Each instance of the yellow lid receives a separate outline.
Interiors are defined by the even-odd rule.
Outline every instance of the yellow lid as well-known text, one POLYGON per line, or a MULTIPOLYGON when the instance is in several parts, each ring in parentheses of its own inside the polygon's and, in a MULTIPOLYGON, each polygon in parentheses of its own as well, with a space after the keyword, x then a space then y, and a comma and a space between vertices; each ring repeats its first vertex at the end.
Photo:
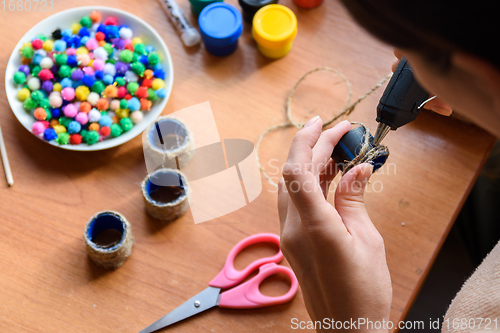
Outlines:
POLYGON ((276 4, 272 4, 263 7, 257 11, 253 19, 253 23, 252 34, 257 43, 268 48, 273 48, 282 47, 291 42, 297 34, 297 20, 295 14, 288 8, 282 5, 276 4))

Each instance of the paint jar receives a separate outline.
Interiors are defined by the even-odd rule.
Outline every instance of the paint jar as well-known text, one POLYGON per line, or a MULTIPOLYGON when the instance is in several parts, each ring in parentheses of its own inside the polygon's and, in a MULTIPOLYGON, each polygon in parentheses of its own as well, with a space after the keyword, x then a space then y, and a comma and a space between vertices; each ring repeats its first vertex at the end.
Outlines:
POLYGON ((279 0, 239 0, 239 3, 242 8, 243 18, 245 21, 251 24, 254 16, 257 11, 263 7, 267 5, 273 4, 277 4, 279 0))
POLYGON ((324 0, 293 0, 296 5, 300 7, 308 9, 316 7, 320 5, 323 1, 324 0))
POLYGON ((86 245, 86 250, 89 257, 96 264, 105 268, 115 269, 121 266, 130 255, 133 243, 132 231, 129 223, 123 215, 114 211, 104 211, 96 214, 88 221, 84 231, 84 238, 86 245))
POLYGON ((293 41, 297 33, 297 20, 295 14, 287 7, 277 4, 265 6, 257 11, 253 19, 252 35, 257 43, 259 51, 266 57, 274 59, 283 57, 291 50, 293 41))
POLYGON ((213 3, 218 2, 223 2, 223 0, 189 0, 189 1, 191 5, 191 10, 193 14, 195 17, 199 17, 200 14, 203 9, 207 6, 213 3))
POLYGON ((243 27, 241 14, 234 6, 221 2, 217 2, 209 5, 202 10, 199 17, 199 24, 200 32, 206 48, 209 53, 218 56, 226 56, 232 53, 236 50, 238 43, 238 39, 242 32, 243 27))
POLYGON ((175 169, 161 168, 148 175, 141 184, 143 197, 145 202, 146 211, 154 218, 165 221, 171 221, 176 219, 183 215, 187 210, 189 205, 189 192, 187 179, 183 173, 175 169))
MULTIPOLYGON (((365 137, 365 128, 362 126, 352 129, 343 136, 335 147, 331 156, 333 160, 341 171, 343 171, 349 162, 359 155, 362 148, 363 148, 365 137)), ((373 172, 374 172, 384 165, 389 155, 389 151, 387 149, 381 152, 372 160, 368 162, 373 165, 373 172)), ((369 145, 368 149, 372 149, 374 146, 374 137, 369 133, 369 145)))

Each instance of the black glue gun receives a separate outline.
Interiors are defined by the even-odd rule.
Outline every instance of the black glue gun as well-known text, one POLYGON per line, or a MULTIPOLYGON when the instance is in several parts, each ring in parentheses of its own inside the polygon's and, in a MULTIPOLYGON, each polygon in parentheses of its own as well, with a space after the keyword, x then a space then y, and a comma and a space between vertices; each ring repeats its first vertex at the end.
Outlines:
POLYGON ((412 70, 409 66, 406 58, 402 58, 398 65, 381 98, 377 107, 377 117, 376 119, 379 124, 374 139, 374 144, 377 145, 383 140, 390 130, 394 130, 416 119, 423 106, 429 99, 429 94, 419 84, 414 77, 412 70))

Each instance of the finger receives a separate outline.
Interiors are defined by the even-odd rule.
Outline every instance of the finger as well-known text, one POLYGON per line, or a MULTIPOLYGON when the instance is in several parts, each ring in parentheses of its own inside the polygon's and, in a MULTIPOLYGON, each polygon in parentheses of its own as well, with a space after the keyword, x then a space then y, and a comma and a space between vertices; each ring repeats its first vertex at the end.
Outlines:
POLYGON ((278 209, 280 224, 280 229, 282 233, 287 218, 287 214, 288 208, 289 198, 284 180, 282 177, 278 184, 278 209))
POLYGON ((290 198, 297 208, 299 212, 313 211, 313 207, 320 201, 324 201, 318 181, 318 177, 313 173, 312 166, 313 148, 316 144, 321 134, 322 127, 322 123, 318 116, 308 122, 295 136, 291 145, 287 160, 283 168, 283 176, 290 198))
POLYGON ((402 60, 400 59, 404 56, 404 52, 400 49, 398 48, 394 48, 393 52, 395 56, 398 60, 402 60))
POLYGON ((450 116, 453 112, 452 107, 440 98, 436 97, 429 101, 424 105, 424 108, 427 109, 431 110, 439 114, 446 116, 450 116))
POLYGON ((367 163, 364 163, 355 167, 342 177, 342 178, 337 186, 335 196, 335 207, 342 219, 348 231, 352 233, 361 228, 373 227, 373 225, 366 210, 364 202, 364 193, 366 185, 372 173, 373 166, 367 163))
POLYGON ((396 69, 401 59, 404 55, 402 51, 400 49, 396 48, 394 48, 394 54, 397 59, 395 60, 394 61, 392 65, 392 71, 394 72, 396 69))
POLYGON ((278 208, 280 223, 280 235, 281 239, 287 238, 290 239, 296 239, 296 237, 301 237, 300 233, 301 229, 301 223, 300 216, 297 211, 294 205, 290 200, 285 183, 283 177, 278 184, 278 208), (284 238, 284 234, 286 234, 284 238))
POLYGON ((323 173, 319 175, 319 180, 320 186, 323 192, 325 199, 328 197, 329 189, 330 186, 333 180, 337 174, 339 170, 339 169, 334 161, 330 157, 330 159, 326 165, 325 169, 323 173))
POLYGON ((349 121, 345 120, 346 121, 341 122, 335 126, 323 132, 317 142, 313 149, 312 165, 316 174, 322 174, 324 170, 326 165, 331 158, 332 153, 335 147, 339 141, 352 127, 349 121))
POLYGON ((398 59, 396 60, 394 60, 391 66, 392 72, 395 72, 396 69, 399 64, 400 60, 398 59))
MULTIPOLYGON (((295 170, 287 170, 290 168, 306 167, 304 170, 310 170, 312 159, 312 149, 316 144, 321 135, 322 126, 322 122, 318 115, 308 121, 302 129, 298 131, 294 138, 290 147, 288 157, 283 169, 284 176, 287 171, 297 171, 295 170)), ((285 175, 285 182, 287 179, 285 175)))

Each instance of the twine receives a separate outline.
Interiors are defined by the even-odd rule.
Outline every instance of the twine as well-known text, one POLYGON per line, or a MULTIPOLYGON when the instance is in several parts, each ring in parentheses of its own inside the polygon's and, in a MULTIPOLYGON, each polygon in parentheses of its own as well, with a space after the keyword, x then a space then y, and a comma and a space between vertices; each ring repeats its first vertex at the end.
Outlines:
POLYGON ((128 221, 124 216, 117 212, 113 211, 105 211, 94 214, 88 222, 84 230, 84 238, 86 246, 86 251, 88 256, 93 262, 102 267, 109 269, 115 269, 120 267, 130 255, 132 250, 133 242, 132 230, 128 221), (106 214, 113 215, 119 219, 123 227, 123 234, 121 239, 117 244, 99 245, 92 241, 89 236, 89 229, 92 223, 100 216, 106 214))
MULTIPOLYGON (((293 119, 291 106, 295 92, 302 81, 308 76, 319 71, 331 72, 339 76, 346 85, 348 92, 348 96, 345 107, 337 114, 323 123, 323 129, 330 125, 344 115, 349 115, 354 110, 357 105, 380 87, 388 80, 392 77, 392 73, 388 74, 369 90, 355 101, 351 105, 352 92, 350 83, 344 75, 337 70, 329 67, 319 67, 311 70, 302 75, 292 88, 286 102, 285 113, 288 122, 268 127, 258 138, 256 144, 256 158, 259 169, 267 181, 272 185, 276 187, 278 186, 266 172, 259 159, 259 149, 263 139, 269 133, 278 129, 294 126, 298 129, 303 129, 305 122, 298 122, 293 119)), ((382 153, 388 153, 387 147, 382 145, 370 148, 370 133, 368 129, 364 124, 356 122, 351 122, 351 124, 357 124, 364 127, 365 133, 363 146, 358 156, 347 164, 343 174, 344 174, 354 166, 365 162, 369 162, 376 158, 382 153)))
POLYGON ((358 155, 353 159, 345 165, 342 175, 346 174, 350 170, 357 165, 364 163, 368 163, 383 155, 389 155, 389 151, 387 147, 383 145, 378 145, 373 147, 370 143, 370 137, 371 137, 369 129, 363 123, 357 122, 351 122, 351 124, 356 124, 361 126, 364 130, 364 135, 362 147, 358 155))
POLYGON ((292 88, 287 99, 286 106, 286 116, 290 124, 300 129, 305 125, 305 122, 297 122, 293 119, 292 114, 291 106, 292 102, 295 92, 298 87, 306 77, 310 75, 319 71, 323 71, 330 72, 334 73, 339 76, 346 85, 348 92, 348 97, 345 105, 343 110, 337 115, 328 121, 323 124, 323 127, 326 127, 344 114, 348 114, 353 110, 349 111, 348 108, 349 104, 352 97, 352 91, 350 83, 345 76, 335 69, 328 67, 319 67, 311 70, 302 75, 292 88))

